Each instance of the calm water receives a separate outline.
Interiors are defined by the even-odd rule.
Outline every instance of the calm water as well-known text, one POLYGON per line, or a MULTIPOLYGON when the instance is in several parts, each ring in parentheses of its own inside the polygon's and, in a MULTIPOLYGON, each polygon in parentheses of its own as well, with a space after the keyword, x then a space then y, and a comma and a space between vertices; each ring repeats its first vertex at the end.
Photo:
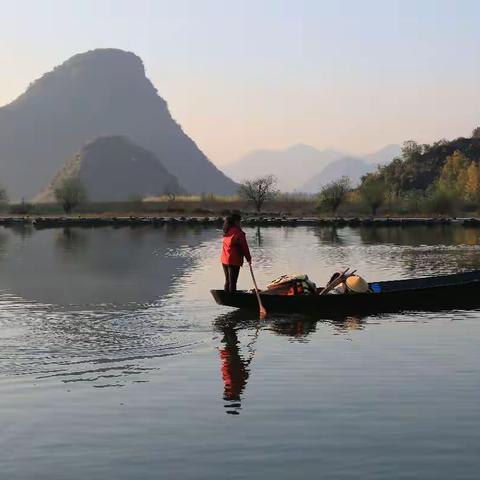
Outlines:
MULTIPOLYGON (((265 323, 214 304, 208 290, 224 284, 219 263, 220 231, 210 228, 165 227, 128 229, 0 230, 0 479, 252 479, 256 478, 389 479, 478 479, 480 466, 480 417, 478 397, 480 386, 480 312, 411 313, 317 322, 315 318, 270 316, 265 323)), ((305 228, 246 229, 251 246, 259 283, 263 284, 283 273, 302 272, 321 284, 338 268, 352 266, 370 281, 444 273, 480 268, 480 230, 450 227, 432 228, 339 229, 305 228)), ((245 270, 241 272, 239 287, 252 288, 245 270)))

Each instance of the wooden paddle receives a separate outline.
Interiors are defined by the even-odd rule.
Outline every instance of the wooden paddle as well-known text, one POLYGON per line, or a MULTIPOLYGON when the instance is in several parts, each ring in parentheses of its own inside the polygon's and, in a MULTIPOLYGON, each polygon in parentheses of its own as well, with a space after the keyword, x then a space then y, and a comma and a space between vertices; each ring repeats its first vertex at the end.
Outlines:
POLYGON ((259 311, 260 319, 264 319, 266 317, 267 313, 267 312, 262 303, 259 293, 253 270, 251 263, 249 263, 249 267, 254 286, 256 295, 258 301, 259 307, 259 311))
POLYGON ((348 267, 346 270, 341 273, 336 277, 327 283, 327 284, 319 293, 319 295, 323 295, 327 293, 341 282, 341 280, 348 271, 349 269, 348 267))
POLYGON ((354 270, 347 275, 347 273, 350 268, 348 268, 344 271, 337 277, 330 282, 320 291, 319 295, 324 295, 330 291, 345 280, 348 277, 352 275, 357 271, 355 270, 354 270))

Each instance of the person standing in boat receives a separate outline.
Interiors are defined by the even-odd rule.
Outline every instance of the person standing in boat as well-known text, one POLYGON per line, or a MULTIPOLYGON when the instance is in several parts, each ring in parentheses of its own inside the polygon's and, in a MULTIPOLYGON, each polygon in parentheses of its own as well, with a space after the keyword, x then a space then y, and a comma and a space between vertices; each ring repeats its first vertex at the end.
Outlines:
POLYGON ((223 243, 221 261, 225 276, 225 282, 224 291, 235 294, 240 268, 243 264, 245 258, 248 263, 251 264, 251 257, 249 248, 245 234, 241 228, 241 216, 237 212, 226 217, 223 228, 223 243))

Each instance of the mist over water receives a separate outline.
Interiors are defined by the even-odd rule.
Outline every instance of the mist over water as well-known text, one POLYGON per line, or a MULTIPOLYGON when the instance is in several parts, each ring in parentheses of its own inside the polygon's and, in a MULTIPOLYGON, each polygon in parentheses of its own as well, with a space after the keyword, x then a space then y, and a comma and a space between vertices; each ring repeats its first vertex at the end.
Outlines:
MULTIPOLYGON (((480 437, 478 407, 480 314, 476 311, 398 314, 317 322, 316 317, 270 316, 260 323, 254 314, 239 313, 215 304, 208 291, 224 284, 219 261, 221 232, 215 228, 165 226, 160 228, 35 229, 0 229, 0 403, 5 434, 0 462, 7 478, 220 478, 285 478, 474 478, 480 465, 476 450, 480 437)), ((480 268, 480 229, 432 227, 334 229, 310 227, 246 229, 258 282, 262 285, 284 273, 306 273, 320 286, 339 268, 353 267, 369 281, 452 273, 480 268)), ((241 270, 239 288, 252 288, 247 270, 241 270)))

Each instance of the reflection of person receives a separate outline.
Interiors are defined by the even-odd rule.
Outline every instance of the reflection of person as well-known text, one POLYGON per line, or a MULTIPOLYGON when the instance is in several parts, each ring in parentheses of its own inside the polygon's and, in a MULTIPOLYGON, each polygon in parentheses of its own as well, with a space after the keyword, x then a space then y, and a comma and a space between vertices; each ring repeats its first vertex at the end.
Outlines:
POLYGON ((245 234, 241 228, 241 216, 238 214, 233 214, 226 217, 223 229, 223 245, 221 259, 225 276, 225 291, 231 293, 235 293, 240 268, 243 264, 244 257, 250 265, 251 257, 245 234))
MULTIPOLYGON (((220 349, 220 356, 222 364, 222 374, 224 385, 224 400, 231 402, 237 402, 237 404, 232 403, 227 407, 235 407, 239 408, 239 403, 241 399, 241 395, 246 385, 249 374, 249 366, 251 359, 246 360, 240 355, 239 342, 235 329, 228 327, 223 328, 224 337, 222 340, 223 345, 220 349)), ((238 414, 238 410, 226 411, 231 414, 238 414)))

